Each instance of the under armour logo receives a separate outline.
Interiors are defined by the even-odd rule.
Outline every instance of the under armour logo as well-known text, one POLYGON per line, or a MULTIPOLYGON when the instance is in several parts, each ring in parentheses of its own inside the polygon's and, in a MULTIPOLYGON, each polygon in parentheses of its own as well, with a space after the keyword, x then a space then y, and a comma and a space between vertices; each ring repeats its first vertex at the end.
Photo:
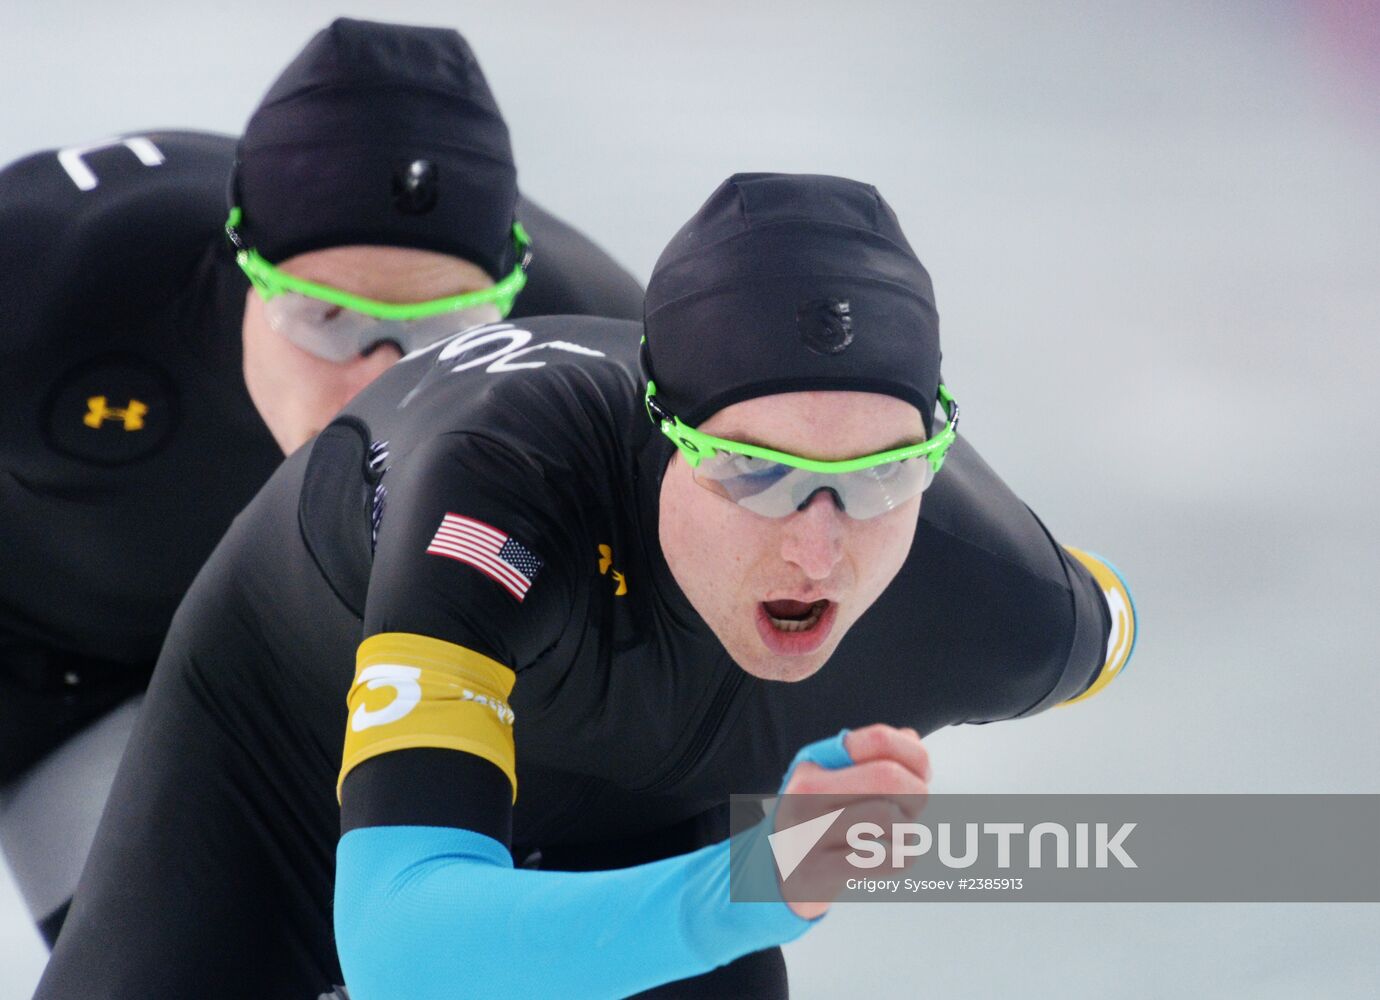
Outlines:
POLYGON ((847 299, 829 298, 804 302, 798 306, 796 315, 797 325, 806 346, 816 353, 827 355, 838 354, 847 348, 853 341, 851 307, 847 299))
POLYGON ((432 209, 437 201, 437 169, 430 160, 419 159, 395 168, 392 185, 393 204, 403 214, 422 214, 432 209))
POLYGON ((599 555, 598 569, 601 575, 607 575, 612 571, 612 578, 616 585, 614 596, 624 596, 627 592, 626 578, 623 573, 612 567, 613 559, 611 546, 602 543, 597 546, 599 555))
POLYGON ((98 429, 107 421, 121 421, 125 432, 138 431, 144 429, 144 420, 150 409, 145 403, 133 398, 126 407, 111 407, 107 405, 107 396, 92 396, 87 399, 88 410, 83 419, 83 423, 90 428, 98 429))

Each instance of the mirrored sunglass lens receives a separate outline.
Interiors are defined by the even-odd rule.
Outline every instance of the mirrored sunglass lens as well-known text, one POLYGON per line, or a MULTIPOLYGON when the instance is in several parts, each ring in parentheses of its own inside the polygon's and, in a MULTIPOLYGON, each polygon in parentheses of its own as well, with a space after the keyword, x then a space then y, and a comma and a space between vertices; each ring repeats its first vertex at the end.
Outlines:
POLYGON ((290 292, 284 292, 264 302, 264 311, 270 327, 296 346, 318 357, 335 362, 344 361, 359 353, 359 335, 362 327, 357 314, 353 314, 339 306, 290 292))
POLYGON ((707 465, 718 472, 718 478, 732 481, 738 484, 737 488, 749 493, 758 492, 768 489, 791 471, 792 467, 762 458, 727 452, 717 452, 715 457, 707 465))
POLYGON ((886 463, 849 473, 818 473, 767 460, 719 451, 691 472, 699 485, 762 516, 783 518, 796 511, 820 490, 830 490, 836 495, 850 517, 861 520, 872 518, 894 509, 923 492, 933 480, 933 471, 927 458, 921 457, 886 463))
POLYGON ((271 327, 295 345, 325 360, 340 362, 367 352, 381 343, 395 343, 404 354, 427 347, 441 339, 477 325, 494 322, 501 318, 497 306, 488 304, 413 320, 385 320, 294 292, 284 292, 264 302, 265 313, 271 327))
POLYGON ((927 458, 918 457, 883 464, 841 476, 842 483, 839 492, 847 513, 855 519, 863 520, 878 516, 900 506, 923 492, 933 482, 933 470, 927 458))
POLYGON ((702 485, 737 502, 771 489, 792 472, 791 467, 768 460, 725 451, 716 451, 692 470, 692 476, 702 485))

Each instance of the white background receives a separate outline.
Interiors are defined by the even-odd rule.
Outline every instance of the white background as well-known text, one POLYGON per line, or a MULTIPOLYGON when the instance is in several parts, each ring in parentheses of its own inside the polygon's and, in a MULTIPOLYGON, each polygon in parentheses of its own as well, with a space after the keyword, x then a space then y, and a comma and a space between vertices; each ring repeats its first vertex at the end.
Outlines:
MULTIPOLYGON (((737 170, 829 171, 873 182, 891 202, 934 279, 943 320, 946 377, 964 403, 964 432, 1062 540, 1109 554, 1129 576, 1142 614, 1142 641, 1126 677, 1093 701, 1020 723, 937 733, 930 740, 938 791, 1377 792, 1376 555, 1380 289, 1380 34, 1374 5, 1342 2, 972 3, 438 3, 94 2, 6 0, 0 21, 0 163, 43 148, 162 125, 237 132, 268 83, 314 31, 339 13, 458 27, 472 41, 512 128, 524 190, 592 235, 644 281, 661 246, 722 178, 737 170)), ((1380 990, 1380 906, 987 905, 844 906, 787 951, 795 996, 1360 997, 1380 990)), ((45 956, 7 880, 0 884, 0 997, 28 995, 45 956)))

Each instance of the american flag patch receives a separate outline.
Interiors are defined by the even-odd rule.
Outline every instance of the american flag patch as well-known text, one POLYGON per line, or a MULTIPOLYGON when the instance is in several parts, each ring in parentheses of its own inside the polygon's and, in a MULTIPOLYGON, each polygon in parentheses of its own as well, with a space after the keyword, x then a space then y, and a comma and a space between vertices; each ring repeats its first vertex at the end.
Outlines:
POLYGON ((507 589, 519 602, 523 601, 543 563, 538 556, 505 533, 484 522, 452 513, 446 513, 426 550, 428 554, 443 556, 469 565, 481 571, 507 589))

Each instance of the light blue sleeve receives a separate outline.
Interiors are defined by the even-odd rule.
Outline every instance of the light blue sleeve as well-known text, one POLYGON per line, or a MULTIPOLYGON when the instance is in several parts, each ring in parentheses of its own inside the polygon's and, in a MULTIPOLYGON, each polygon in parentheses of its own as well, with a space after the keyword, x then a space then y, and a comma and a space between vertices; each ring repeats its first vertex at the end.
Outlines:
MULTIPOLYGON (((496 840, 473 831, 446 827, 390 826, 355 829, 341 838, 337 855, 335 927, 338 952, 352 1000, 478 997, 617 997, 707 972, 742 955, 796 939, 815 922, 797 917, 784 902, 731 902, 728 840, 688 854, 630 868, 598 872, 552 872, 514 868, 508 850, 496 840)), ((850 764, 841 735, 802 748, 790 768, 807 759, 831 768, 850 764)), ((740 850, 769 851, 766 820, 740 835, 740 850)), ((739 868, 774 872, 768 859, 762 864, 739 868)))

